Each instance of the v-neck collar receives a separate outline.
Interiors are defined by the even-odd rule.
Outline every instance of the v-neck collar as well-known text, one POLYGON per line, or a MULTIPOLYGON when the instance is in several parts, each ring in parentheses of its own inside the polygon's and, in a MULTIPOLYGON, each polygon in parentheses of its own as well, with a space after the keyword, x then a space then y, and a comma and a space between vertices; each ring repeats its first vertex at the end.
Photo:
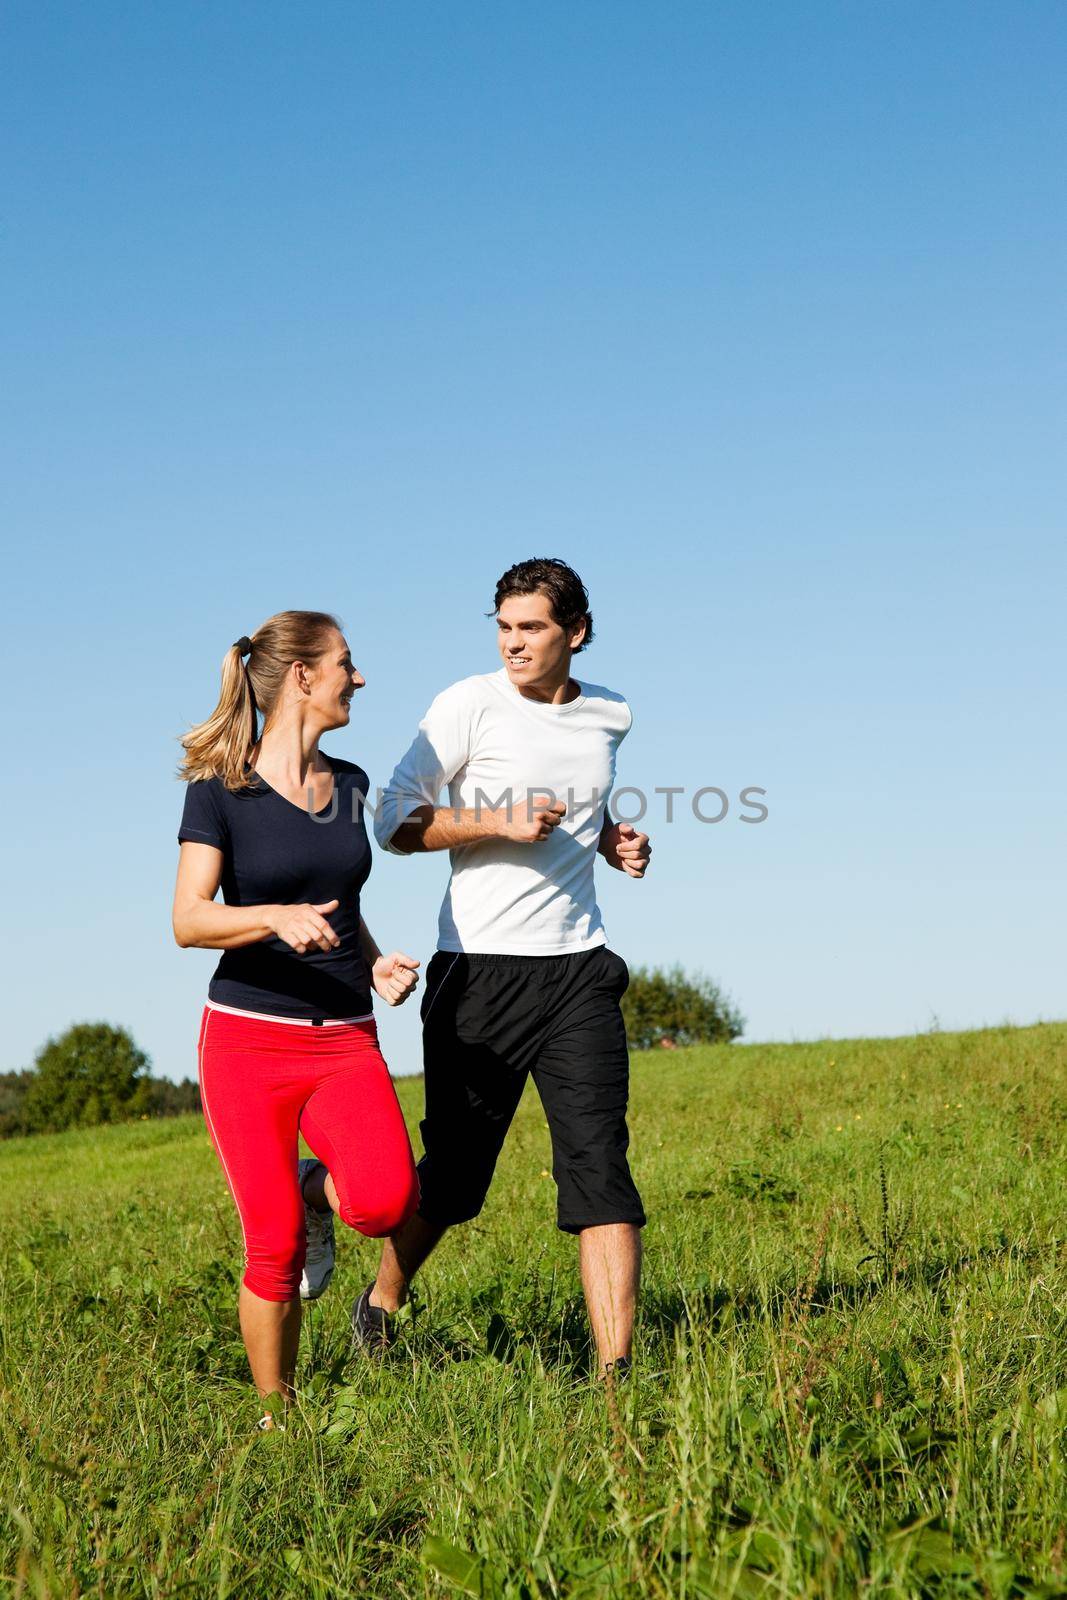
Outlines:
POLYGON ((329 766, 333 779, 333 786, 329 800, 319 811, 313 813, 309 811, 306 804, 298 805, 272 786, 255 768, 250 768, 251 777, 268 793, 294 809, 312 818, 320 818, 330 811, 337 796, 338 773, 329 757, 320 751, 320 753, 329 766))

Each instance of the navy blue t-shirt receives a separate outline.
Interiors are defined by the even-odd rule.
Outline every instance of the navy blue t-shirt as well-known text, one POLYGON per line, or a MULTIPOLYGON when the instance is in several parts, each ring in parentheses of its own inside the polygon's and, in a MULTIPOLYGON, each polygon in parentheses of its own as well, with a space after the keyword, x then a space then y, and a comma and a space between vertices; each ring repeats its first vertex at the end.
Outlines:
POLYGON ((370 872, 371 856, 362 801, 368 791, 368 777, 357 765, 325 756, 334 773, 335 791, 329 806, 314 815, 283 797, 256 774, 241 791, 230 792, 218 777, 188 783, 178 840, 211 844, 223 852, 221 887, 226 905, 324 903, 337 898, 339 906, 325 917, 340 940, 339 948, 324 952, 316 947, 301 956, 278 936, 223 953, 209 986, 209 999, 245 1010, 303 1019, 357 1017, 371 1012, 370 976, 359 946, 360 892, 370 872))

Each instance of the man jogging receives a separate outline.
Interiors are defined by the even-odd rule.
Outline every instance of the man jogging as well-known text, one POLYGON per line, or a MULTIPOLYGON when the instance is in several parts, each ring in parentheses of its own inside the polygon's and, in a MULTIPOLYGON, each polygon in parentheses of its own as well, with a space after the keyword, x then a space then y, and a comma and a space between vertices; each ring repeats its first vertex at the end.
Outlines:
POLYGON ((559 560, 520 562, 501 577, 494 598, 503 668, 460 681, 436 696, 382 798, 374 824, 379 843, 398 854, 449 849, 453 870, 440 913, 438 950, 428 966, 423 1007, 426 1108, 419 1211, 385 1244, 377 1280, 357 1299, 352 1318, 355 1340, 375 1348, 390 1342, 392 1313, 405 1301, 412 1277, 448 1228, 479 1214, 528 1074, 532 1072, 551 1132, 560 1229, 578 1236, 582 1281, 602 1374, 624 1375, 629 1367, 644 1214, 627 1162, 628 1053, 619 1002, 629 980, 625 961, 609 950, 593 884, 595 854, 632 877, 643 877, 651 853, 647 837, 606 817, 618 745, 631 727, 631 711, 620 694, 570 676, 571 657, 591 642, 593 631, 586 590, 575 572, 559 560), (449 805, 436 804, 446 786, 449 805))

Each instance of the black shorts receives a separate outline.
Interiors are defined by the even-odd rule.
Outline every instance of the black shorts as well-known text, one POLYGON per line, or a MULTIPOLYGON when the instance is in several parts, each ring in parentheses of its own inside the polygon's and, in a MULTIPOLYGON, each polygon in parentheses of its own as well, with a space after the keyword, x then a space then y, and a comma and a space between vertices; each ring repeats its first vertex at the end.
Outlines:
POLYGON ((501 1148, 530 1072, 547 1115, 558 1195, 558 1226, 569 1233, 606 1223, 645 1224, 645 1215, 627 1163, 628 1050, 619 1002, 630 980, 625 961, 604 946, 570 955, 546 957, 436 953, 428 966, 423 1004, 426 1117, 421 1125, 425 1154, 419 1165, 422 1217, 431 1222, 448 1226, 474 1218, 482 1208, 501 1148))

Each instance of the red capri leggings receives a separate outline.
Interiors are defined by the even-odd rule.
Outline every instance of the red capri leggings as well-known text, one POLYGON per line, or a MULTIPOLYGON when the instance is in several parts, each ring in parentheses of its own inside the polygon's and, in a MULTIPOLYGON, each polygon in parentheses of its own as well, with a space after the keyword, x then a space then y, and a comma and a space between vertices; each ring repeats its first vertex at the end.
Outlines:
POLYGON ((338 1194, 342 1222, 366 1235, 379 1238, 397 1230, 415 1211, 420 1194, 413 1156, 401 1110, 380 1049, 374 1020, 318 1028, 204 1008, 198 1049, 201 1098, 207 1125, 240 1216, 245 1244, 244 1285, 265 1301, 288 1301, 297 1297, 306 1247, 304 1210, 297 1177, 298 1131, 331 1174, 338 1194))

